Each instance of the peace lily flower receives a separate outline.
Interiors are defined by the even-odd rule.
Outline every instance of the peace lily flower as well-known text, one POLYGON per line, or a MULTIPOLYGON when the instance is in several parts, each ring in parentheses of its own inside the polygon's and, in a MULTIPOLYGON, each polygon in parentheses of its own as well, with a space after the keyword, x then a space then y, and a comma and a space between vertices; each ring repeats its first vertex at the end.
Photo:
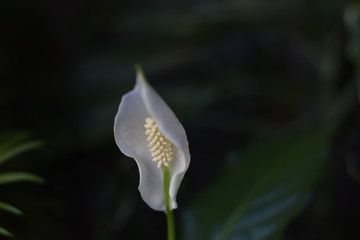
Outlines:
POLYGON ((135 88, 123 96, 115 119, 114 128, 115 141, 121 152, 135 160, 139 169, 140 177, 139 187, 138 188, 144 201, 152 208, 159 211, 166 211, 177 208, 176 196, 181 182, 190 162, 190 157, 187 138, 183 127, 173 112, 164 101, 149 84, 146 80, 140 67, 136 67, 137 74, 135 88))

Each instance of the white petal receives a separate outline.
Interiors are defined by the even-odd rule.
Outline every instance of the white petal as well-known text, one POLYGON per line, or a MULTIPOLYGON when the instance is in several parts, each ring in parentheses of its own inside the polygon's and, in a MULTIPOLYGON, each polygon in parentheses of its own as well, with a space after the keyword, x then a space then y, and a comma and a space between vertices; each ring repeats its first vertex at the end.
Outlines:
POLYGON ((124 95, 121 101, 118 112, 115 118, 114 129, 115 141, 121 151, 126 155, 134 159, 138 165, 140 177, 139 186, 139 190, 144 201, 152 208, 156 210, 165 210, 163 188, 163 176, 161 171, 152 160, 146 140, 145 130, 144 126, 146 118, 152 115, 148 112, 139 92, 136 89, 124 95))
POLYGON ((181 181, 189 165, 190 157, 185 130, 172 111, 156 92, 152 88, 146 81, 141 71, 138 69, 135 89, 123 96, 115 120, 114 131, 116 144, 124 154, 135 159, 139 169, 140 177, 139 190, 144 201, 152 208, 156 210, 165 210, 164 196, 163 191, 163 175, 161 169, 158 168, 156 162, 153 162, 146 139, 144 124, 147 117, 150 117, 154 119, 163 135, 173 143, 174 147, 174 159, 170 162, 169 166, 171 178, 170 186, 171 208, 177 208, 176 195, 181 181))
POLYGON ((190 162, 190 155, 188 146, 188 142, 185 131, 183 127, 173 112, 163 100, 146 81, 142 72, 138 69, 137 76, 136 91, 140 93, 146 109, 150 115, 154 119, 163 135, 173 143, 175 147, 174 152, 174 159, 170 162, 170 167, 171 180, 170 187, 171 207, 176 209, 177 205, 176 200, 177 191, 190 162))

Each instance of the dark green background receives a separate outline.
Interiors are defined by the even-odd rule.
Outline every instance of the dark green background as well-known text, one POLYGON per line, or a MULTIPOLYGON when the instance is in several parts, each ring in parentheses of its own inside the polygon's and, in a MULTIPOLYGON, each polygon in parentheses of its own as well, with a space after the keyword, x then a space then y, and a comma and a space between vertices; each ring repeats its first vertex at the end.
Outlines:
MULTIPOLYGON (((138 171, 134 161, 123 156, 115 145, 112 130, 114 118, 122 95, 133 88, 135 77, 134 64, 139 63, 153 86, 173 109, 187 131, 192 161, 178 194, 179 209, 175 212, 179 237, 205 239, 217 234, 216 226, 223 224, 222 218, 232 211, 230 198, 241 202, 251 189, 250 185, 262 179, 261 189, 270 191, 275 187, 299 178, 301 187, 293 188, 289 194, 304 194, 296 208, 290 206, 286 215, 274 215, 268 221, 281 224, 281 232, 269 239, 296 239, 360 240, 360 177, 360 120, 358 87, 360 66, 360 8, 355 1, 325 0, 153 1, 38 0, 32 1, 17 0, 0 2, 0 131, 14 132, 27 131, 33 139, 40 139, 46 144, 41 148, 24 154, 1 167, 0 171, 13 170, 25 170, 42 176, 48 182, 41 187, 24 182, 0 187, 0 197, 23 210, 25 217, 16 217, 1 212, 0 223, 16 235, 18 239, 30 240, 49 239, 53 240, 82 239, 99 240, 128 239, 165 239, 165 219, 163 213, 151 210, 142 200, 137 190, 138 171), (269 167, 278 162, 274 169, 269 167)), ((232 239, 259 239, 240 230, 234 230, 232 239)), ((257 191, 247 198, 251 202, 257 191)), ((268 203, 267 210, 276 206, 268 203)))

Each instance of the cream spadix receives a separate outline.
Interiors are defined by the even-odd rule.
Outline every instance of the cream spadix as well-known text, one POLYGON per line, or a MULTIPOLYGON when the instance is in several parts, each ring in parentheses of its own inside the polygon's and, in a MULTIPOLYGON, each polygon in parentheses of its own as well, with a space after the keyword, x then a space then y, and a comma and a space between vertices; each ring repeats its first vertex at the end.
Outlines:
POLYGON ((155 210, 165 211, 164 188, 164 180, 161 168, 168 168, 170 173, 170 182, 169 193, 171 200, 171 209, 177 208, 176 196, 181 182, 190 162, 190 157, 187 138, 183 127, 173 112, 164 101, 147 82, 141 69, 137 67, 136 84, 134 89, 123 96, 119 108, 118 112, 115 118, 114 129, 115 140, 117 145, 122 152, 135 160, 139 169, 140 180, 138 188, 144 201, 155 210))

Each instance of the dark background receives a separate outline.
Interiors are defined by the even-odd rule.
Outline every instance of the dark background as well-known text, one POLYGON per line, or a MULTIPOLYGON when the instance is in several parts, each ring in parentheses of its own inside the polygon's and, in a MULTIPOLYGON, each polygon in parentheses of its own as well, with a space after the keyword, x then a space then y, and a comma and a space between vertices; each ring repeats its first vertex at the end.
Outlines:
POLYGON ((112 128, 114 118, 122 95, 131 90, 135 82, 134 63, 140 63, 150 82, 175 112, 187 131, 192 161, 178 194, 179 209, 175 213, 179 231, 182 227, 181 211, 190 207, 194 198, 216 180, 228 154, 258 138, 282 134, 311 125, 316 122, 331 129, 329 153, 320 178, 314 186, 314 193, 302 213, 291 221, 281 239, 360 239, 360 189, 359 185, 360 137, 360 119, 358 90, 360 63, 360 8, 355 1, 329 0, 262 0, 216 1, 205 0, 189 1, 89 1, 85 0, 29 1, 16 0, 0 2, 1 35, 0 40, 0 127, 1 131, 28 131, 32 139, 44 141, 43 147, 20 156, 3 166, 1 170, 24 170, 38 174, 47 181, 42 187, 24 182, 0 187, 0 198, 21 208, 26 216, 16 217, 5 214, 0 215, 2 223, 20 239, 105 239, 142 239, 149 238, 166 239, 165 219, 163 213, 151 210, 142 200, 137 190, 138 171, 134 161, 123 156, 114 143, 112 128))

